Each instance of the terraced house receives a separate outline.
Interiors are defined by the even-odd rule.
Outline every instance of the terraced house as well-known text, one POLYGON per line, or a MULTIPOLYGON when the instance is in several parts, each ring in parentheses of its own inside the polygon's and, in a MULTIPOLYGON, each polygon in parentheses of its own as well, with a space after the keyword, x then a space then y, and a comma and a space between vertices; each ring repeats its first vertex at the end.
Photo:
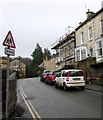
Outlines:
MULTIPOLYGON (((84 72, 85 79, 97 79, 102 76, 103 72, 103 8, 102 6, 101 9, 95 13, 91 11, 88 8, 87 14, 86 12, 87 17, 85 21, 81 22, 80 23, 78 27, 73 31, 72 32, 67 34, 59 39, 59 41, 51 48, 53 49, 57 52, 56 53, 54 56, 53 60, 55 63, 56 64, 52 64, 55 66, 53 70, 65 69, 74 68, 82 69, 84 72)), ((46 65, 48 66, 50 64, 46 65)), ((49 60, 48 62, 50 63, 49 60)), ((103 6, 103 2, 102 5, 103 6)), ((45 67, 47 68, 49 67, 45 67)))
POLYGON ((95 13, 91 11, 90 12, 89 8, 86 14, 87 14, 87 19, 83 22, 81 22, 79 26, 76 29, 76 43, 75 56, 75 60, 77 67, 83 69, 85 72, 86 77, 92 78, 94 77, 96 78, 102 75, 103 67, 103 8, 102 8, 97 12, 95 13))

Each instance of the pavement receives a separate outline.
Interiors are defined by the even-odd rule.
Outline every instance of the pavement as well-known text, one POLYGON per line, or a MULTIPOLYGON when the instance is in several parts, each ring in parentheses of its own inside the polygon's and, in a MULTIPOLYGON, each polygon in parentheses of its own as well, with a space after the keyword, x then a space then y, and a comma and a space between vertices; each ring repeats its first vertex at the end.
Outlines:
POLYGON ((89 90, 100 92, 102 92, 103 94, 103 86, 98 85, 89 83, 85 85, 87 86, 85 88, 89 90))

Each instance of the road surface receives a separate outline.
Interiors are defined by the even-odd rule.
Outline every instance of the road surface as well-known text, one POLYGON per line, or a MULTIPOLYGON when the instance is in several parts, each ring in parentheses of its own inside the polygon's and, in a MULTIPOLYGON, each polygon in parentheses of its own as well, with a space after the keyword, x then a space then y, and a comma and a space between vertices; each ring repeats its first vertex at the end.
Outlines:
POLYGON ((33 118, 72 118, 101 118, 101 93, 99 92, 89 90, 85 89, 86 90, 81 90, 76 88, 72 89, 70 89, 67 91, 65 91, 61 88, 56 88, 53 86, 48 85, 40 81, 40 78, 30 78, 26 79, 23 79, 18 81, 18 88, 23 99, 24 99, 24 104, 22 100, 21 104, 27 105, 28 110, 33 118))

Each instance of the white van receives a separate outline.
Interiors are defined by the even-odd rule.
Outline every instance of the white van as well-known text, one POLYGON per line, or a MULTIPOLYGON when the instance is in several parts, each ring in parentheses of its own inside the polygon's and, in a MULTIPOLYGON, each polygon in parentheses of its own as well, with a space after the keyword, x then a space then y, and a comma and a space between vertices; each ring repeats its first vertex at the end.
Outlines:
POLYGON ((82 70, 74 69, 71 69, 67 70, 62 70, 59 75, 56 79, 55 86, 56 88, 60 86, 63 86, 64 90, 67 90, 68 87, 80 87, 82 89, 86 88, 85 87, 85 82, 83 74, 83 71, 82 70))

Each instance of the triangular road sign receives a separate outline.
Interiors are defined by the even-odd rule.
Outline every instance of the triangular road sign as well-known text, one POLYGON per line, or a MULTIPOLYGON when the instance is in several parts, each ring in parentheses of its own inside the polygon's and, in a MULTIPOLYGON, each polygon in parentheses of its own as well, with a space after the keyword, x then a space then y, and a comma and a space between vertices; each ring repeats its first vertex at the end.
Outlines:
POLYGON ((4 46, 7 46, 12 48, 16 48, 13 37, 11 31, 9 31, 3 43, 4 46))

